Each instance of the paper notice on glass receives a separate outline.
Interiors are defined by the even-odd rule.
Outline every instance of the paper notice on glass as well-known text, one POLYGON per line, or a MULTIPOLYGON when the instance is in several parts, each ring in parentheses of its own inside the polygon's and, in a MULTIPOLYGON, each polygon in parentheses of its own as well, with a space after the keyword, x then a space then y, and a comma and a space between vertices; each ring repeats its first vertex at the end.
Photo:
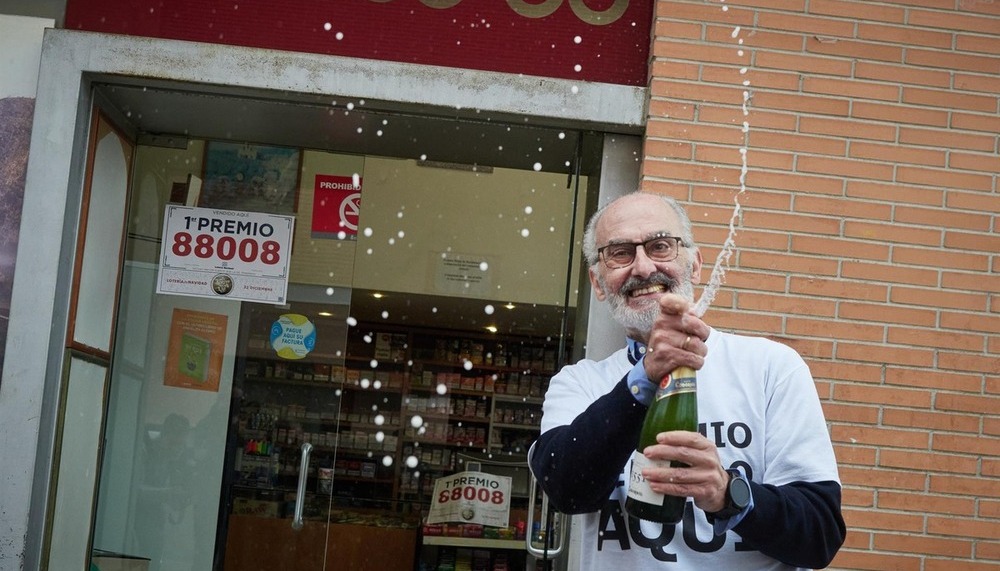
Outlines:
POLYGON ((491 262, 485 256, 464 254, 451 252, 433 252, 434 282, 435 291, 442 294, 451 294, 476 297, 486 296, 492 293, 492 275, 490 271, 491 262))
POLYGON ((226 315, 202 312, 179 308, 174 308, 170 325, 170 336, 164 372, 164 385, 168 386, 216 392, 219 388, 228 319, 226 315))
POLYGON ((158 293, 229 299, 266 303, 285 303, 289 276, 289 266, 294 220, 292 216, 191 207, 168 204, 165 210, 157 289, 158 293))
POLYGON ((498 476, 481 472, 467 471, 439 478, 435 482, 434 491, 427 519, 427 524, 444 523, 467 523, 506 528, 509 524, 511 477, 498 476))

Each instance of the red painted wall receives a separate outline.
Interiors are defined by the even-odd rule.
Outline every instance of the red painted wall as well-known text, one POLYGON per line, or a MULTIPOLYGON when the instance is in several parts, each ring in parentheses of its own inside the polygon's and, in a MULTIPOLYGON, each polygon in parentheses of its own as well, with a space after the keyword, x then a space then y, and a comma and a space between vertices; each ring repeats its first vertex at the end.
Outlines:
POLYGON ((653 0, 366 0, 68 0, 64 27, 83 30, 395 61, 630 85, 646 85, 653 0), (552 13, 536 18, 525 16, 541 6, 552 13), (617 10, 621 16, 606 24, 617 10))

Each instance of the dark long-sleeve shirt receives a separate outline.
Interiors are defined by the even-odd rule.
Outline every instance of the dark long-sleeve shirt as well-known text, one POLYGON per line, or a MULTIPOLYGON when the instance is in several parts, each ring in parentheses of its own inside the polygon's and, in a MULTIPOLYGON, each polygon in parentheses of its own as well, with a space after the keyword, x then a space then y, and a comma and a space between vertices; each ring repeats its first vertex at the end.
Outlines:
MULTIPOLYGON (((616 489, 623 486, 622 471, 634 450, 647 408, 631 396, 624 377, 609 391, 595 399, 569 423, 548 428, 534 445, 531 460, 532 469, 555 509, 571 514, 602 512, 602 521, 605 525, 609 518, 622 516, 618 501, 608 499, 616 489)), ((751 479, 754 507, 732 530, 740 537, 744 549, 755 549, 772 558, 792 566, 818 568, 827 567, 844 540, 847 531, 840 512, 841 488, 836 480, 792 481, 770 484, 751 479)), ((754 427, 754 437, 766 437, 761 429, 754 427)), ((758 472, 764 472, 763 467, 757 465, 758 472)), ((774 445, 788 445, 782 441, 774 445)))

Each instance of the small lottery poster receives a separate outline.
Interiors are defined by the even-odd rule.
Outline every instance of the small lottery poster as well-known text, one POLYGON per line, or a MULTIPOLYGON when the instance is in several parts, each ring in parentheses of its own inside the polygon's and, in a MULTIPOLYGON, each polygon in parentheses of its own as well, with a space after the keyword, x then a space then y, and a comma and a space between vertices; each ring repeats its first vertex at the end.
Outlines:
POLYGON ((294 221, 292 216, 191 207, 170 204, 165 209, 157 288, 157 293, 229 299, 265 303, 285 304, 288 284, 291 243, 294 221))
POLYGON ((511 477, 466 471, 436 479, 432 499, 426 523, 431 524, 452 522, 477 524, 486 526, 505 527, 509 526, 511 477))

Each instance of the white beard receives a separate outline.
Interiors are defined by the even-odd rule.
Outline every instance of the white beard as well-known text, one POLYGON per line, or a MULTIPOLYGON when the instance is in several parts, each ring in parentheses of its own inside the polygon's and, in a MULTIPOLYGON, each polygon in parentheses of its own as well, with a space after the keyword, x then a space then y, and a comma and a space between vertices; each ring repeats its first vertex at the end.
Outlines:
MULTIPOLYGON (((629 306, 627 296, 620 291, 625 287, 608 296, 609 307, 612 317, 628 331, 641 334, 643 338, 647 338, 660 311, 657 300, 649 299, 644 301, 641 307, 635 308, 629 306)), ((692 302, 694 301, 694 290, 691 278, 692 273, 690 268, 685 268, 682 274, 678 280, 672 280, 667 289, 670 293, 675 293, 692 302)), ((602 276, 598 276, 601 287, 607 290, 602 276)))
POLYGON ((626 295, 616 294, 609 297, 609 307, 612 317, 628 331, 636 331, 642 333, 644 337, 648 337, 654 321, 659 313, 659 305, 654 300, 650 300, 641 307, 634 309, 627 304, 626 295))

